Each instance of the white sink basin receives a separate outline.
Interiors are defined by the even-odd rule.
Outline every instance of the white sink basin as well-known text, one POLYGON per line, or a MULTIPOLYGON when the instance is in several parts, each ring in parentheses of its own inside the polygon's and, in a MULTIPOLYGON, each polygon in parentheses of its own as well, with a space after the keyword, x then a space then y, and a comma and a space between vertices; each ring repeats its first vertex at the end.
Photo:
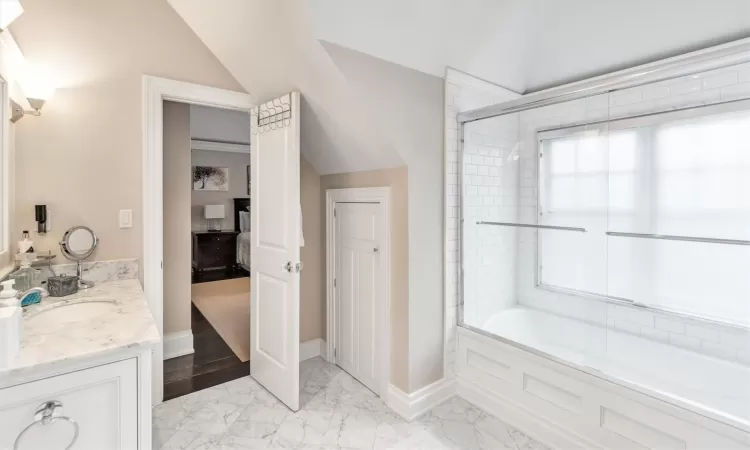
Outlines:
POLYGON ((89 300, 73 303, 63 303, 52 305, 37 312, 26 318, 25 322, 27 326, 49 330, 62 328, 76 323, 85 322, 90 322, 101 316, 113 311, 118 306, 113 300, 101 299, 89 300))

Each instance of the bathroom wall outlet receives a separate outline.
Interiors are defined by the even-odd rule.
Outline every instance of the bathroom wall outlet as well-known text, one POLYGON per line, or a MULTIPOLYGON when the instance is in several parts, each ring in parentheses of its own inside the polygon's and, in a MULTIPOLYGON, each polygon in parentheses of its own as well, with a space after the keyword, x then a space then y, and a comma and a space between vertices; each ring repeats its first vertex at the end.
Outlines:
POLYGON ((132 228, 133 224, 132 217, 132 210, 119 210, 119 228, 132 228))

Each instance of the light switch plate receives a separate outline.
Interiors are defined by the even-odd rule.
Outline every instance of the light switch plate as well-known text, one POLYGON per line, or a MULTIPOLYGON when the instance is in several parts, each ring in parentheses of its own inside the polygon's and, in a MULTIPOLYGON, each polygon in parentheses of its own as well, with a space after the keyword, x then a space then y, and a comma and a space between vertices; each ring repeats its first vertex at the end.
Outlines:
POLYGON ((133 224, 132 221, 133 217, 132 214, 132 210, 119 210, 119 228, 132 228, 133 224))

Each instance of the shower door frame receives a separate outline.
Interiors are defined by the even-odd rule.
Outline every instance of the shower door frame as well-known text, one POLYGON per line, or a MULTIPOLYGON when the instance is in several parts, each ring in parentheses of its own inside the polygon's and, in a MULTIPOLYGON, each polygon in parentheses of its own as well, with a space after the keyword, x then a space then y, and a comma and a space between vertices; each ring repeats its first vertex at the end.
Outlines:
MULTIPOLYGON (((750 62, 750 37, 728 43, 608 74, 522 96, 518 99, 459 113, 457 117, 458 127, 458 183, 457 192, 459 199, 459 262, 458 273, 459 283, 457 321, 457 326, 570 366, 570 363, 519 343, 466 324, 464 320, 464 292, 465 288, 464 267, 464 231, 465 219, 464 184, 464 160, 465 128, 466 124, 477 121, 502 116, 588 97, 673 79, 750 62)), ((690 319, 691 315, 651 306, 644 306, 643 308, 690 319)), ((634 305, 629 301, 606 297, 589 295, 600 301, 617 304, 634 305)), ((568 126, 585 126, 596 121, 573 123, 568 126)), ((539 191, 537 186, 537 208, 539 208, 539 191)), ((731 327, 734 325, 721 322, 722 325, 731 327)), ((537 153, 537 172, 539 169, 538 151, 537 153)), ((700 320, 710 320, 700 316, 700 320)), ((587 296, 576 292, 575 295, 587 296)))

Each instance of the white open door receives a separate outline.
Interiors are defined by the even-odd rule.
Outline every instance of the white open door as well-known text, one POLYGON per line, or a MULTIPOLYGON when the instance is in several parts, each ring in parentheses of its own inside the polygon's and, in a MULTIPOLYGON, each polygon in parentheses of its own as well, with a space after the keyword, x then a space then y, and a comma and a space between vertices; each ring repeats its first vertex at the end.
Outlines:
POLYGON ((250 373, 252 377, 294 411, 299 410, 299 342, 300 234, 299 210, 300 206, 300 93, 292 93, 261 105, 252 114, 251 185, 251 343, 250 373))

